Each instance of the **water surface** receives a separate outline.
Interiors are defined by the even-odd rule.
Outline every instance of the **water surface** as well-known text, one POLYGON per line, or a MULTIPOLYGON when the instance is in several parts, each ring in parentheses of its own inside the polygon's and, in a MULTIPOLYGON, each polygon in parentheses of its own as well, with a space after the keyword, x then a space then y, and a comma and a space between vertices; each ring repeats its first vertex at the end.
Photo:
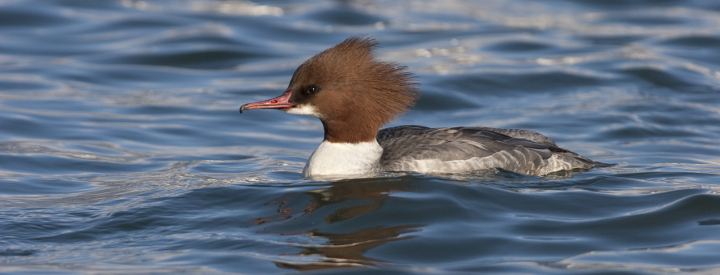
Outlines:
POLYGON ((299 271, 398 274, 471 274, 480 272, 544 274, 571 273, 720 273, 720 73, 720 5, 715 1, 598 1, 593 0, 429 1, 38 1, 0 0, 0 271, 4 274, 238 273, 249 274, 285 274, 299 271), (434 127, 463 125, 529 129, 546 134, 563 147, 614 166, 581 173, 560 173, 545 177, 532 177, 501 171, 484 171, 462 175, 396 174, 377 178, 314 182, 300 177, 305 161, 322 139, 322 124, 315 118, 267 110, 238 114, 239 105, 276 96, 283 92, 295 68, 311 56, 357 33, 371 35, 382 44, 377 57, 405 65, 417 75, 423 95, 412 110, 390 125, 416 124, 434 127))

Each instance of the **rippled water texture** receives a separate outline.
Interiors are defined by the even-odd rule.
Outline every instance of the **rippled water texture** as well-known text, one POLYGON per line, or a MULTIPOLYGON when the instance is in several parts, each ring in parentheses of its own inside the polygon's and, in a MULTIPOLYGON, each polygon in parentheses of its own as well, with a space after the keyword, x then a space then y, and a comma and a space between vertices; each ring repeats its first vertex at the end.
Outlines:
POLYGON ((42 1, 0 0, 0 274, 226 273, 281 274, 301 271, 394 274, 470 274, 479 272, 545 274, 570 273, 720 273, 720 5, 717 0, 607 1, 603 0, 501 1, 42 1), (463 125, 529 129, 546 134, 563 147, 614 166, 581 173, 531 177, 497 170, 461 175, 399 175, 333 182, 304 180, 299 177, 307 157, 322 140, 322 127, 317 119, 268 110, 238 113, 241 104, 277 96, 284 90, 295 68, 305 59, 355 34, 369 34, 381 42, 378 57, 408 66, 418 77, 423 95, 414 108, 391 125, 459 126, 463 125))

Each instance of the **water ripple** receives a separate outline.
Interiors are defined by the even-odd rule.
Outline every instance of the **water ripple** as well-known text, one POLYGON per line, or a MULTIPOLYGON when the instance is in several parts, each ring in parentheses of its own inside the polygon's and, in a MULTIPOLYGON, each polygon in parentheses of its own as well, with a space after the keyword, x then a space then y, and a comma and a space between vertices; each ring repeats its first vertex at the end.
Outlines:
POLYGON ((318 272, 453 273, 714 273, 718 271, 720 150, 716 149, 720 134, 720 35, 720 5, 712 1, 600 1, 596 0, 386 1, 162 1, 148 0, 43 2, 17 0, 0 2, 0 224, 0 266, 3 274, 46 273, 214 273, 283 274, 292 271, 318 272), (495 170, 456 175, 421 175, 394 172, 374 178, 337 181, 310 181, 299 178, 305 162, 322 138, 322 124, 315 119, 272 111, 237 113, 239 105, 282 94, 296 67, 309 57, 350 36, 367 33, 381 42, 377 57, 405 65, 418 76, 423 94, 415 107, 391 125, 414 124, 440 127, 465 125, 531 129, 548 135, 563 147, 614 166, 535 177, 495 170))

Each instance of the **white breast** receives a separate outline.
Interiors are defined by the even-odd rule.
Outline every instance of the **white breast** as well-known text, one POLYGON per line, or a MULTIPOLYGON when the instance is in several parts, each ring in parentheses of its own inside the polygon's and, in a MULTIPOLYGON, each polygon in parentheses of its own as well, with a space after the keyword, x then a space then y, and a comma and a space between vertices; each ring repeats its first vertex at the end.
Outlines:
POLYGON ((323 141, 311 156, 306 165, 301 176, 308 178, 314 178, 332 176, 363 175, 373 175, 379 171, 378 166, 383 150, 376 141, 359 143, 335 143, 323 141))

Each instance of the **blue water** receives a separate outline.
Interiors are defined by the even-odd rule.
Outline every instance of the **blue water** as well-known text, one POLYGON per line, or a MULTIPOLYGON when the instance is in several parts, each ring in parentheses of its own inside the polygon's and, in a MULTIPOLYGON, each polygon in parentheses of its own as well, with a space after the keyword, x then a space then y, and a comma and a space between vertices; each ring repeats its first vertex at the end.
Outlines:
POLYGON ((393 274, 470 274, 477 273, 576 274, 720 273, 720 72, 720 2, 712 0, 616 1, 595 0, 419 1, 40 1, 0 0, 0 273, 10 274, 240 273, 245 274, 286 274, 300 271, 393 274), (377 57, 405 65, 418 76, 423 95, 412 110, 390 125, 479 126, 528 129, 546 134, 563 147, 614 166, 583 172, 534 177, 499 171, 455 175, 402 175, 332 182, 303 180, 299 177, 307 158, 322 139, 322 124, 315 118, 268 110, 238 113, 239 105, 276 96, 283 92, 295 68, 309 57, 357 33, 373 36, 382 44, 377 57))

